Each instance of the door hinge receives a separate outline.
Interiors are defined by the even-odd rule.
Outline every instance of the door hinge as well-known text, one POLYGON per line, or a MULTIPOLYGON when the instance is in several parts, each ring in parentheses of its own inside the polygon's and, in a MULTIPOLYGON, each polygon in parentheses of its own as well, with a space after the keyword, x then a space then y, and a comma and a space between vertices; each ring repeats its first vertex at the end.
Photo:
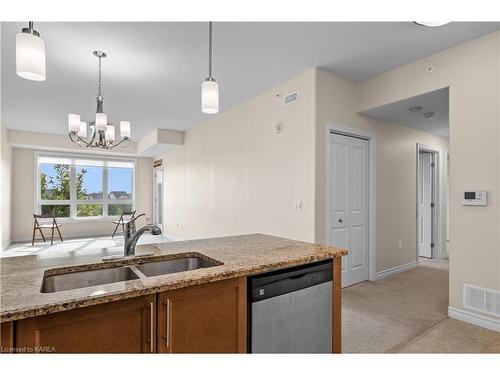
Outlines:
POLYGON ((433 243, 431 243, 431 248, 434 248, 435 246, 435 244, 433 243))
POLYGON ((431 164, 431 167, 435 167, 435 163, 433 161, 431 164))
POLYGON ((435 203, 431 203, 430 206, 432 208, 436 207, 435 206, 435 203))

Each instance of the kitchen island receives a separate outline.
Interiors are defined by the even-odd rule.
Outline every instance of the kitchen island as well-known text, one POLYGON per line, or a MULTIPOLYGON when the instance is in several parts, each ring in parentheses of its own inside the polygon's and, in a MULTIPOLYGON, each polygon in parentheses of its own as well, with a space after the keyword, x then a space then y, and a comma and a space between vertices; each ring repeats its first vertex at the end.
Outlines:
POLYGON ((71 252, 54 256, 33 255, 1 259, 0 288, 0 315, 2 348, 3 352, 30 350, 34 347, 57 352, 247 352, 247 276, 333 259, 332 352, 340 352, 340 260, 347 250, 259 234, 246 235, 137 246, 137 258, 103 262, 102 257, 121 254, 122 250, 118 248, 71 252), (96 271, 119 267, 144 270, 128 280, 52 292, 43 282, 44 278, 84 271, 96 271), (155 275, 141 267, 147 263, 182 259, 188 257, 212 264, 206 267, 180 272, 155 275))

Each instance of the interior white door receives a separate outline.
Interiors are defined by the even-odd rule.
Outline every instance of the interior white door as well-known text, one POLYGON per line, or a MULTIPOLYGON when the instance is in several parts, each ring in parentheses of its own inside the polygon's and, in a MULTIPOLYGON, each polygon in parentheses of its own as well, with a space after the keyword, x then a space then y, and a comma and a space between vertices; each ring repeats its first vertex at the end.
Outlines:
POLYGON ((329 216, 330 229, 329 238, 331 245, 345 248, 349 251, 348 255, 342 258, 342 287, 347 286, 367 280, 369 276, 369 255, 368 250, 369 242, 368 213, 369 182, 368 178, 369 158, 367 140, 336 134, 330 134, 330 172, 331 184, 329 216))
POLYGON ((432 209, 431 205, 432 201, 432 155, 428 152, 420 152, 419 157, 418 186, 418 209, 417 234, 418 252, 420 257, 432 258, 432 249, 431 245, 432 241, 432 209))
POLYGON ((163 169, 155 169, 154 174, 154 198, 153 196, 154 202, 153 208, 154 220, 154 224, 158 226, 163 229, 162 227, 163 219, 163 208, 162 210, 163 202, 163 169))

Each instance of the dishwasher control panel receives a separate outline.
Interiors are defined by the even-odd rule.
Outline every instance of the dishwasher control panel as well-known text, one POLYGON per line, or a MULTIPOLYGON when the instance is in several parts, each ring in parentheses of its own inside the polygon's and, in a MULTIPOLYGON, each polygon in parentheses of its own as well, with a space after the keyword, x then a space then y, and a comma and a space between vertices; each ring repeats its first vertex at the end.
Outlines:
POLYGON ((251 302, 255 302, 288 293, 292 290, 298 290, 307 288, 316 285, 332 281, 333 273, 331 260, 329 262, 297 267, 273 272, 261 275, 254 276, 249 278, 249 287, 250 285, 249 296, 251 302))

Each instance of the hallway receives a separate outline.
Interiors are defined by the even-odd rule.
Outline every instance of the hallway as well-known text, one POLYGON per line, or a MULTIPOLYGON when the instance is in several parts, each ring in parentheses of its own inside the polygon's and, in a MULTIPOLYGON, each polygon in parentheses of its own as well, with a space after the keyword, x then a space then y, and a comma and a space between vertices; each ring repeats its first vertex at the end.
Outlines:
POLYGON ((448 302, 448 262, 427 260, 421 262, 417 268, 372 282, 365 282, 343 289, 343 353, 426 353, 438 352, 445 353, 477 353, 484 352, 495 353, 500 352, 500 334, 486 329, 448 318, 447 314, 448 302))

